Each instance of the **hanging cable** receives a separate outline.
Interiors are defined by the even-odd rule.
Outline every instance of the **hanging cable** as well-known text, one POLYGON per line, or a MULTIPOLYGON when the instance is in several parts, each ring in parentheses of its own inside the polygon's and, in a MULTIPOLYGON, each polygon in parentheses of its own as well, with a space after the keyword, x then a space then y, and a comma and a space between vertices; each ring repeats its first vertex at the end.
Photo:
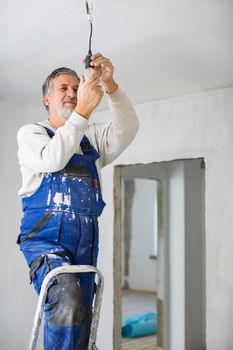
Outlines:
POLYGON ((93 18, 91 12, 91 10, 94 8, 90 8, 89 3, 88 5, 88 0, 84 0, 86 1, 86 8, 88 20, 90 24, 90 29, 89 44, 88 53, 85 59, 85 68, 88 69, 88 68, 92 68, 91 64, 90 66, 92 53, 91 47, 91 43, 93 30, 93 26, 92 21, 93 23, 93 18))

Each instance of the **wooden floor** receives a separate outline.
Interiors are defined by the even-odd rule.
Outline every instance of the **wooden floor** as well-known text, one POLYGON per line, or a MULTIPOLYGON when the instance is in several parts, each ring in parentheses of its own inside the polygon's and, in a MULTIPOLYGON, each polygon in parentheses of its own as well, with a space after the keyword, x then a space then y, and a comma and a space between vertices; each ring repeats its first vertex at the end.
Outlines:
POLYGON ((125 337, 122 341, 122 350, 156 350, 156 336, 146 336, 148 337, 143 337, 132 339, 125 339, 125 337))
MULTIPOLYGON (((124 290, 122 293, 122 313, 123 317, 141 313, 150 312, 156 312, 156 294, 154 293, 145 292, 129 290, 124 290)), ((156 350, 156 336, 148 336, 146 337, 142 337, 130 339, 126 338, 122 338, 122 350, 156 350)))

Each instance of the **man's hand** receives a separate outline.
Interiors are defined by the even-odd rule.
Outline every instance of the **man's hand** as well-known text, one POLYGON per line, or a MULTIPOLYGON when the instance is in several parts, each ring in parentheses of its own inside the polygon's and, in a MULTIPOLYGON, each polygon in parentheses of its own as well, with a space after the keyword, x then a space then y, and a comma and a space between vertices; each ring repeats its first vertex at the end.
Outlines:
POLYGON ((94 69, 94 71, 98 73, 100 80, 101 83, 109 94, 113 93, 118 87, 118 86, 113 77, 114 69, 114 68, 111 61, 100 53, 96 53, 91 56, 91 65, 94 69))
POLYGON ((75 108, 75 112, 87 119, 89 119, 92 112, 98 105, 100 102, 102 98, 104 93, 100 85, 100 79, 99 74, 95 71, 93 70, 90 75, 86 78, 83 76, 80 77, 80 81, 77 93, 77 104, 75 108))

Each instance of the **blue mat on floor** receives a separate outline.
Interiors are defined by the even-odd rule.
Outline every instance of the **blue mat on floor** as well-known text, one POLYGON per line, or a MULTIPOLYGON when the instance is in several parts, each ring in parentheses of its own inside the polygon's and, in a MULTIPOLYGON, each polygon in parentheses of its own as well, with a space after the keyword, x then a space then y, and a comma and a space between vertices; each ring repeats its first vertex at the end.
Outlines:
POLYGON ((124 318, 122 324, 122 336, 126 338, 131 338, 150 335, 156 334, 157 330, 157 314, 152 312, 149 313, 139 314, 124 318))

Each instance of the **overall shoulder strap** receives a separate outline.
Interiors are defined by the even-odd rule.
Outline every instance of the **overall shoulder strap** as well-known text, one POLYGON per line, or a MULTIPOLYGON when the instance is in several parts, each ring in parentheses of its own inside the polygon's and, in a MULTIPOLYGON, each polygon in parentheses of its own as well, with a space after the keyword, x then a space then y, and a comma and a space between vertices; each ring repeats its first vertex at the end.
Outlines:
POLYGON ((54 132, 48 128, 46 127, 44 127, 48 134, 51 139, 54 135, 54 132))
POLYGON ((88 138, 84 135, 81 141, 80 145, 83 153, 86 154, 93 151, 93 149, 88 138))
POLYGON ((40 126, 41 127, 45 129, 49 137, 52 138, 54 136, 54 132, 48 128, 38 123, 35 123, 35 124, 40 126))
POLYGON ((88 138, 84 135, 82 140, 80 144, 83 154, 95 160, 99 158, 99 154, 94 147, 90 142, 88 138))

